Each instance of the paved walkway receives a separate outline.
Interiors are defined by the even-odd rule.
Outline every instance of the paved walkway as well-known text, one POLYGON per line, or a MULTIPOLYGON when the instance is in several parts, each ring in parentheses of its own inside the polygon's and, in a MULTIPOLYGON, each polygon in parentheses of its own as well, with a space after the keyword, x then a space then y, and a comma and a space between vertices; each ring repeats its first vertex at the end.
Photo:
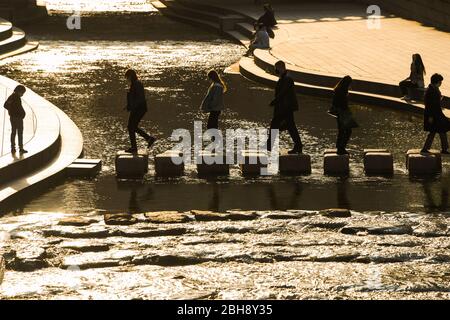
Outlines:
MULTIPOLYGON (((286 61, 299 67, 301 71, 325 75, 342 76, 348 74, 357 79, 396 85, 401 80, 408 76, 412 53, 421 53, 427 70, 426 84, 428 84, 430 75, 439 71, 445 79, 442 89, 444 95, 450 96, 450 33, 435 30, 434 28, 426 27, 417 22, 411 21, 382 12, 381 29, 369 29, 367 23, 366 6, 347 4, 332 5, 328 4, 309 4, 283 5, 275 5, 276 16, 279 22, 279 28, 276 39, 271 43, 271 54, 275 57, 286 61)), ((221 5, 255 18, 261 14, 261 7, 251 4, 234 4, 226 5, 221 5)), ((219 0, 207 0, 210 4, 224 2, 219 0)))

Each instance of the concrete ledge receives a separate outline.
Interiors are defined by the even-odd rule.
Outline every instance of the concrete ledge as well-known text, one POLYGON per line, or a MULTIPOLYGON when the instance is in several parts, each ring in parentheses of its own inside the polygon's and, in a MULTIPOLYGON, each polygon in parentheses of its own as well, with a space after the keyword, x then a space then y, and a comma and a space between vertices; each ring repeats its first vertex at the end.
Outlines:
POLYGON ((290 175, 296 175, 311 174, 311 156, 304 154, 296 154, 294 155, 284 154, 279 156, 279 170, 281 174, 290 175))
MULTIPOLYGON (((406 154, 406 167, 407 169, 409 165, 408 161, 409 159, 409 155, 417 154, 421 154, 421 149, 409 149, 406 154)), ((438 162, 440 166, 441 169, 442 167, 442 159, 440 151, 435 149, 430 149, 429 152, 431 154, 435 155, 435 156, 438 160, 438 162)))
POLYGON ((174 176, 180 176, 184 174, 184 165, 183 156, 182 152, 170 150, 155 156, 155 171, 157 176, 167 177, 174 176))
POLYGON ((226 162, 226 154, 213 154, 209 152, 202 151, 199 154, 197 161, 197 172, 199 176, 224 175, 229 175, 229 166, 226 162))
POLYGON ((243 163, 240 163, 240 168, 243 175, 260 175, 262 169, 267 167, 268 163, 268 157, 267 153, 265 153, 255 150, 241 150, 241 156, 243 160, 243 163))
POLYGON ((115 160, 116 175, 120 178, 140 178, 144 176, 148 171, 148 153, 144 150, 139 150, 139 152, 135 154, 129 153, 122 151, 117 152, 115 160))
POLYGON ((66 172, 68 176, 73 177, 92 177, 96 175, 100 172, 102 167, 102 163, 101 159, 87 159, 82 158, 75 160, 72 164, 67 167, 66 172))
POLYGON ((328 153, 324 155, 324 173, 327 175, 348 175, 350 170, 349 167, 349 156, 347 155, 339 155, 335 153, 328 153))
POLYGON ((371 175, 392 175, 394 171, 393 161, 393 157, 391 153, 387 152, 367 152, 364 156, 364 167, 366 174, 371 175))

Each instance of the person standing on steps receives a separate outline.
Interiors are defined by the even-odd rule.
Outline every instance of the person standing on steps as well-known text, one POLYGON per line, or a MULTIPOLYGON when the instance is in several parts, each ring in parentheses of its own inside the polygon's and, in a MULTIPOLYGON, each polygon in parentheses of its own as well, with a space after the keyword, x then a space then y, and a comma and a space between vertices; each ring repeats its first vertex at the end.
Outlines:
POLYGON ((338 133, 336 142, 337 154, 340 155, 348 154, 346 148, 349 141, 352 133, 352 129, 358 127, 358 125, 354 119, 351 112, 349 107, 348 100, 349 90, 353 79, 349 76, 345 76, 336 86, 334 89, 334 94, 332 103, 332 107, 329 113, 337 118, 338 133))
POLYGON ((215 70, 208 71, 208 79, 212 82, 208 90, 206 95, 201 104, 201 110, 206 113, 209 113, 209 116, 207 124, 207 129, 218 129, 219 125, 218 123, 221 112, 224 108, 224 94, 227 90, 225 83, 219 75, 215 70))
POLYGON ((299 107, 296 94, 294 81, 288 73, 285 63, 282 61, 278 61, 275 65, 275 71, 279 78, 275 90, 275 98, 269 105, 274 107, 273 117, 271 122, 267 144, 267 150, 271 152, 273 144, 276 137, 272 135, 272 129, 282 130, 283 129, 287 129, 294 143, 294 148, 287 153, 290 154, 301 154, 303 149, 302 143, 294 118, 294 112, 298 111, 299 107))
POLYGON ((4 108, 7 109, 10 117, 11 129, 11 153, 15 154, 16 150, 15 144, 16 136, 18 136, 19 153, 24 154, 28 152, 23 146, 23 129, 24 131, 23 120, 26 115, 26 113, 22 105, 21 97, 25 94, 26 88, 22 85, 18 85, 15 89, 13 93, 9 96, 4 105, 4 108))
POLYGON ((431 83, 427 89, 425 96, 424 126, 424 131, 429 132, 421 152, 424 153, 428 153, 437 132, 439 134, 441 142, 442 154, 449 154, 448 148, 449 148, 447 136, 447 133, 450 129, 450 121, 443 113, 441 104, 442 100, 442 96, 440 88, 444 79, 442 75, 438 74, 434 74, 431 78, 431 83))
POLYGON ((136 132, 145 139, 150 149, 156 140, 156 138, 152 137, 139 127, 139 123, 147 112, 147 104, 145 96, 145 92, 144 87, 140 80, 139 80, 135 70, 130 69, 126 71, 125 76, 128 82, 129 86, 129 90, 127 93, 127 104, 126 109, 129 113, 128 128, 131 146, 131 147, 125 151, 131 153, 135 153, 138 151, 136 139, 136 132))
POLYGON ((408 88, 416 89, 425 87, 424 80, 424 76, 426 72, 424 64, 420 54, 414 54, 412 57, 411 69, 410 76, 406 79, 400 82, 399 84, 402 94, 404 100, 409 100, 410 98, 408 94, 408 88))

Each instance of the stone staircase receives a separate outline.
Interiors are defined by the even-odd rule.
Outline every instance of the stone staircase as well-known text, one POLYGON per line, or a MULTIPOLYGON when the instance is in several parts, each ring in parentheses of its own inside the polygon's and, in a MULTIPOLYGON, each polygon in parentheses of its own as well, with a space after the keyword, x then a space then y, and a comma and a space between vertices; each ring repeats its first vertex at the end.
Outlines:
POLYGON ((0 60, 9 57, 31 51, 38 47, 38 43, 28 40, 24 31, 18 28, 13 26, 11 22, 0 18, 0 60))
MULTIPOLYGON (((236 11, 229 7, 222 7, 216 4, 208 4, 191 0, 162 0, 151 2, 153 6, 166 16, 180 21, 207 28, 231 39, 247 47, 253 34, 253 24, 256 20, 250 16, 236 11), (225 29, 223 26, 228 17, 230 20, 225 29)), ((397 86, 383 83, 354 79, 350 98, 353 102, 369 104, 422 113, 424 106, 420 101, 413 101, 405 102, 399 98, 400 94, 397 86)), ((277 59, 271 54, 270 50, 255 50, 253 58, 242 58, 239 63, 239 70, 242 75, 250 79, 273 87, 277 81, 273 66, 277 59)), ((322 74, 304 72, 298 67, 288 63, 287 67, 295 81, 299 93, 318 96, 332 97, 333 89, 340 78, 322 74)), ((272 40, 272 44, 281 43, 288 40, 288 35, 279 29, 275 31, 276 37, 272 40)), ((450 102, 448 97, 445 97, 446 103, 450 102)))

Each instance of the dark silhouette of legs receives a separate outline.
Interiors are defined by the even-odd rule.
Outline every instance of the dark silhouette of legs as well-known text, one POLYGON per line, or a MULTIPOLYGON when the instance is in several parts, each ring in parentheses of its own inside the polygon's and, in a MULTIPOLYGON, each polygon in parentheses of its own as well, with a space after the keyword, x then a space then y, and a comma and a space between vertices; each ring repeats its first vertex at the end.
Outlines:
POLYGON ((140 122, 144 116, 146 114, 144 113, 135 113, 131 112, 129 117, 128 124, 128 130, 130 139, 131 147, 130 151, 137 151, 136 133, 137 133, 145 139, 149 144, 150 145, 151 140, 155 141, 153 140, 155 139, 145 132, 145 131, 138 127, 140 122))
POLYGON ((403 96, 407 96, 408 94, 408 88, 416 88, 418 87, 416 83, 415 85, 411 80, 404 80, 400 82, 399 85, 400 88, 403 96))
MULTIPOLYGON (((422 151, 427 151, 430 149, 431 149, 435 136, 436 133, 434 132, 430 132, 427 137, 424 145, 422 151)), ((447 135, 446 133, 439 133, 440 138, 441 142, 441 148, 444 152, 448 151, 449 146, 448 142, 447 135)))
POLYGON ((12 129, 11 134, 11 150, 15 152, 15 142, 16 134, 18 137, 18 141, 19 149, 20 151, 24 151, 23 146, 23 129, 24 131, 23 124, 23 119, 14 117, 11 117, 10 120, 12 129))
POLYGON ((218 125, 219 117, 221 113, 220 111, 211 111, 209 114, 209 116, 207 124, 207 129, 218 129, 218 125))
POLYGON ((343 154, 347 153, 346 148, 349 141, 352 133, 352 129, 350 128, 345 128, 340 124, 339 120, 337 120, 338 126, 338 133, 337 137, 336 146, 338 153, 339 154, 343 154))
POLYGON ((302 141, 295 123, 294 116, 293 112, 289 112, 284 114, 275 114, 271 122, 267 144, 267 148, 270 152, 272 149, 273 143, 277 136, 272 136, 272 129, 276 129, 280 130, 283 122, 288 131, 290 136, 294 143, 294 148, 290 151, 293 153, 301 153, 303 148, 302 141))

